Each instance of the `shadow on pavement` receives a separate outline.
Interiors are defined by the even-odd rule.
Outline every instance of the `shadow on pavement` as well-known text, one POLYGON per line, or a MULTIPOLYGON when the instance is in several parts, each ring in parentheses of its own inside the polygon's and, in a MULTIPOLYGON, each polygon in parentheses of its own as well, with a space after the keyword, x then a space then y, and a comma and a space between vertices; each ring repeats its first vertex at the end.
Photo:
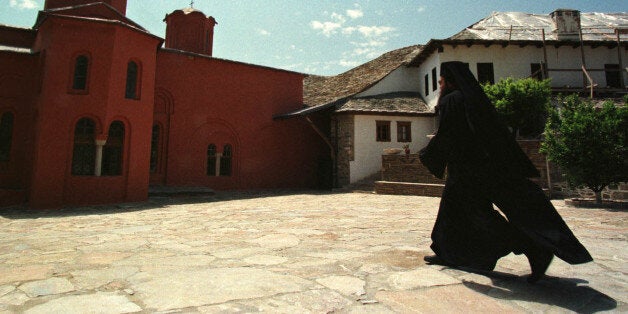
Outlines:
POLYGON ((588 283, 587 281, 575 278, 566 278, 552 277, 548 276, 535 284, 529 284, 526 280, 526 276, 521 277, 513 275, 496 272, 482 272, 481 274, 491 278, 493 285, 486 285, 470 281, 463 281, 464 286, 475 291, 486 295, 490 297, 508 300, 550 305, 559 307, 579 313, 593 313, 603 311, 609 311, 617 308, 617 301, 607 295, 587 286, 579 285, 588 283))
POLYGON ((63 217, 97 215, 105 215, 128 212, 143 211, 166 207, 172 205, 179 205, 253 199, 291 195, 301 194, 314 195, 322 195, 335 193, 331 191, 309 190, 296 190, 284 189, 282 190, 262 190, 240 191, 226 191, 216 192, 208 195, 185 193, 176 193, 168 195, 164 195, 150 196, 148 200, 143 202, 85 206, 69 207, 57 209, 31 209, 24 206, 17 206, 0 208, 0 216, 9 219, 31 219, 51 217, 63 217))

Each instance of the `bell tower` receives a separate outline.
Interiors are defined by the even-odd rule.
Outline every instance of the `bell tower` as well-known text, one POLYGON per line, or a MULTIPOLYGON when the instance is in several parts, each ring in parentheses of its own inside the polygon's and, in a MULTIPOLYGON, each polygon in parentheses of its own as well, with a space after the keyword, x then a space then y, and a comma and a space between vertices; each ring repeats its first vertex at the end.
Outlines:
POLYGON ((100 2, 106 3, 114 8, 119 12, 124 15, 126 15, 127 0, 45 0, 44 10, 68 7, 93 3, 100 2))
POLYGON ((213 17, 207 16, 202 12, 191 7, 174 11, 166 16, 164 20, 167 25, 166 30, 165 47, 175 49, 187 51, 211 56, 213 51, 213 45, 214 27, 217 23, 213 17))

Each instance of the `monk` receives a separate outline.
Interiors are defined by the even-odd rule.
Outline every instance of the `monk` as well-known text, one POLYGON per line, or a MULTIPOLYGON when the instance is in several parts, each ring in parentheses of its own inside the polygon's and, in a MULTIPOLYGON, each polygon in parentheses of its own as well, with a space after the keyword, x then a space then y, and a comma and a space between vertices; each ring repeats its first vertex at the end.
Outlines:
POLYGON ((512 252, 526 255, 531 268, 531 275, 526 279, 532 284, 542 279, 554 256, 574 265, 592 261, 591 255, 573 234, 540 187, 527 178, 539 176, 538 171, 521 149, 508 129, 498 118, 496 110, 465 63, 459 62, 446 62, 441 64, 439 85, 441 93, 437 106, 440 122, 437 132, 420 154, 421 161, 435 177, 443 178, 446 167, 447 177, 435 224, 431 233, 433 255, 424 257, 427 263, 492 271, 498 259, 512 252))

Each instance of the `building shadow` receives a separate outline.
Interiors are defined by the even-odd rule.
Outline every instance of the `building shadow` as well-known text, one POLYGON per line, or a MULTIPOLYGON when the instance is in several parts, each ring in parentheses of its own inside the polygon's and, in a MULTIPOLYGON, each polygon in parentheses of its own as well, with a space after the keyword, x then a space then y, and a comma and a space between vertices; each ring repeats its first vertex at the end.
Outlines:
MULTIPOLYGON (((463 281, 464 286, 479 293, 485 294, 490 297, 512 301, 520 301, 523 303, 531 303, 544 304, 579 313, 594 313, 604 311, 611 311, 617 308, 617 301, 609 296, 583 284, 587 284, 588 281, 576 278, 564 278, 547 276, 535 284, 531 284, 526 281, 527 276, 519 276, 497 272, 474 272, 488 277, 492 280, 492 285, 487 285, 471 281, 463 281)), ((539 309, 539 311, 545 311, 548 309, 539 309)))
POLYGON ((9 219, 30 219, 63 217, 97 215, 107 215, 126 212, 145 211, 179 205, 206 203, 274 197, 303 194, 310 195, 326 195, 334 193, 330 191, 312 190, 284 189, 269 189, 267 190, 225 191, 214 192, 205 194, 185 191, 167 194, 158 194, 150 196, 146 201, 141 202, 98 205, 67 207, 55 209, 32 209, 25 206, 15 206, 0 208, 0 216, 9 219))

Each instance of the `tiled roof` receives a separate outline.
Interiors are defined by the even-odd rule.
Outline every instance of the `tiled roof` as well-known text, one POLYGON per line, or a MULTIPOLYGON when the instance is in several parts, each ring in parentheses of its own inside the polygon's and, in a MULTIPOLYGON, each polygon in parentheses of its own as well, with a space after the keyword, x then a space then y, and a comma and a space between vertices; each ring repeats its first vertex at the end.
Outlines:
POLYGON ((329 77, 312 75, 305 78, 304 83, 304 101, 305 105, 310 107, 324 105, 340 99, 352 96, 361 92, 378 82, 395 69, 413 59, 421 50, 422 45, 415 45, 388 52, 373 60, 336 76, 329 77))
POLYGON ((422 99, 419 93, 400 92, 398 93, 392 93, 374 96, 349 98, 345 103, 339 106, 336 110, 337 113, 347 112, 356 113, 383 113, 408 114, 429 113, 430 111, 428 106, 422 99))
POLYGON ((82 4, 72 6, 49 9, 39 11, 35 24, 33 28, 35 29, 39 27, 47 15, 58 16, 68 16, 86 19, 100 20, 112 20, 117 21, 123 24, 126 24, 145 33, 149 33, 146 29, 129 18, 124 14, 118 12, 115 8, 108 4, 103 2, 96 2, 92 3, 82 4), (88 16, 83 14, 88 13, 88 16))
MULTIPOLYGON (((559 40, 554 29, 554 22, 549 14, 534 14, 519 12, 493 12, 491 15, 466 28, 458 33, 446 39, 431 39, 414 59, 407 64, 411 66, 418 66, 436 50, 445 44, 454 45, 464 44, 469 45, 475 44, 488 45, 495 44, 506 45, 513 44, 522 46, 533 45, 539 47, 544 44, 543 37, 543 30, 545 34, 545 40, 548 44, 559 45, 572 40, 559 40)), ((623 12, 619 13, 580 13, 581 26, 584 45, 616 47, 617 38, 616 29, 620 31, 621 45, 628 48, 628 44, 625 33, 628 28, 628 13, 623 12)))
MULTIPOLYGON (((464 40, 468 39, 491 40, 532 40, 539 41, 543 39, 542 30, 545 30, 545 40, 558 40, 557 35, 554 31, 554 22, 549 14, 534 14, 519 12, 494 12, 490 15, 449 38, 450 39, 464 40)), ((615 28, 623 29, 628 28, 628 13, 624 12, 620 13, 597 13, 580 13, 580 22, 584 41, 616 41, 615 28)))

